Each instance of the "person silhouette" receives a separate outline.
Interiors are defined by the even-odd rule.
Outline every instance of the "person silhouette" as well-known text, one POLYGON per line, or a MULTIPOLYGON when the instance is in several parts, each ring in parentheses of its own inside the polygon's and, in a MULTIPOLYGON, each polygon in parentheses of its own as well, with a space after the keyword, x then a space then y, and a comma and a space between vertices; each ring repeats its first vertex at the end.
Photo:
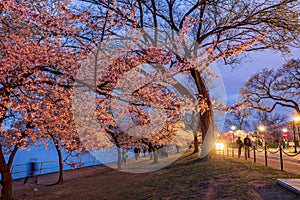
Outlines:
POLYGON ((28 164, 28 174, 24 180, 23 184, 26 184, 30 177, 31 178, 35 178, 35 181, 34 181, 36 185, 38 182, 38 177, 36 173, 37 169, 37 164, 36 159, 32 158, 28 164))
POLYGON ((135 159, 138 160, 140 153, 140 149, 137 145, 134 149, 135 159))
POLYGON ((241 154, 242 147, 244 146, 243 141, 242 142, 240 135, 236 141, 237 146, 238 150, 238 158, 240 158, 241 154))
POLYGON ((128 153, 127 150, 123 149, 122 154, 122 164, 123 162, 126 166, 126 161, 128 157, 128 153))
POLYGON ((250 148, 252 145, 251 146, 251 141, 248 135, 247 134, 246 138, 244 138, 245 153, 245 158, 247 161, 247 158, 250 158, 250 148))

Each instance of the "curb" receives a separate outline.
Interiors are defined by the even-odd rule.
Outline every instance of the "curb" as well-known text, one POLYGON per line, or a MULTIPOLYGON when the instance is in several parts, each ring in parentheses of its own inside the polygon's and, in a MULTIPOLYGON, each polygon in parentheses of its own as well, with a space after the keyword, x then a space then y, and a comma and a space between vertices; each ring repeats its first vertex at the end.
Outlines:
POLYGON ((299 195, 300 195, 300 179, 277 179, 277 184, 281 185, 281 186, 294 192, 299 195))

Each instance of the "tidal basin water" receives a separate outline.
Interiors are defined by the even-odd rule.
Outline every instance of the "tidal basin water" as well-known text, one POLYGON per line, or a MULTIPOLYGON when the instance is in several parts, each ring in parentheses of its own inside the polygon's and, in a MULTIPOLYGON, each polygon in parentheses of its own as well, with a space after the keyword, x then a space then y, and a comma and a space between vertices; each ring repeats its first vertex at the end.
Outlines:
MULTIPOLYGON (((49 148, 45 150, 43 147, 30 147, 30 150, 18 150, 16 154, 13 162, 12 173, 14 179, 25 177, 27 176, 29 168, 29 162, 32 160, 37 163, 37 169, 36 174, 44 174, 53 172, 57 172, 59 170, 58 165, 58 157, 57 152, 54 145, 49 144, 49 148)), ((72 162, 79 168, 81 163, 83 168, 84 167, 112 162, 117 162, 117 152, 115 148, 105 151, 105 154, 98 150, 96 158, 94 157, 95 153, 94 154, 88 153, 78 156, 69 156, 68 159, 64 164, 64 170, 68 170, 73 169, 69 164, 72 162)), ((130 158, 134 157, 133 152, 129 150, 129 156, 130 158)), ((62 151, 63 159, 65 159, 68 154, 62 151)), ((9 158, 6 154, 6 160, 9 158)))

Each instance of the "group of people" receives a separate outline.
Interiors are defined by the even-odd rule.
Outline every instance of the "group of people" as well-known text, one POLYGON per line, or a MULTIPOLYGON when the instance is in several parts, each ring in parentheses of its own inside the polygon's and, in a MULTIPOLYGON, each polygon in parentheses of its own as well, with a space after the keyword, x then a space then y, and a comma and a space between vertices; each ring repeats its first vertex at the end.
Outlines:
POLYGON ((251 140, 247 134, 246 139, 245 137, 243 141, 242 142, 241 137, 238 137, 238 139, 236 141, 237 146, 238 150, 238 158, 240 158, 242 149, 242 147, 245 147, 245 158, 247 161, 247 158, 250 158, 250 148, 252 145, 251 140))
MULTIPOLYGON (((134 147, 133 152, 134 152, 135 160, 138 160, 141 156, 142 152, 143 153, 143 157, 146 157, 146 153, 148 150, 150 157, 151 160, 152 158, 152 153, 148 147, 144 146, 143 145, 142 150, 139 146, 135 146, 137 147, 134 147)), ((126 161, 128 157, 128 150, 124 149, 123 148, 122 155, 122 163, 126 164, 126 161)))
POLYGON ((150 161, 153 157, 153 147, 151 143, 148 148, 148 146, 144 146, 144 144, 142 147, 136 146, 133 151, 134 151, 135 159, 136 160, 138 160, 141 156, 143 152, 143 157, 146 157, 146 153, 148 152, 148 156, 150 156, 150 161))
MULTIPOLYGON (((168 152, 162 147, 164 146, 155 146, 154 148, 150 142, 149 146, 141 145, 143 146, 135 146, 133 150, 133 151, 135 158, 136 161, 140 159, 142 156, 143 154, 143 157, 149 156, 150 158, 150 160, 152 160, 154 156, 154 151, 157 151, 157 155, 161 158, 168 157, 168 152), (146 155, 147 153, 148 151, 148 155, 146 155)), ((122 163, 126 165, 126 161, 128 157, 128 151, 127 149, 123 149, 121 155, 122 163)), ((179 146, 177 150, 179 151, 179 146)))

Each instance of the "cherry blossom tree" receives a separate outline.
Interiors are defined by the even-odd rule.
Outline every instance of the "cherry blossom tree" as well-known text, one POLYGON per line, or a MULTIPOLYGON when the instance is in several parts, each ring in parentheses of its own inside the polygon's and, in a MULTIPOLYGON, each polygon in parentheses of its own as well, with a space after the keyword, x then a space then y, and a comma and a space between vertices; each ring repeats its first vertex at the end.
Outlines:
MULTIPOLYGON (((113 143, 119 148, 127 149, 142 144, 148 146, 150 150, 154 151, 154 161, 156 164, 158 158, 156 150, 171 142, 175 135, 178 129, 177 125, 180 119, 185 115, 185 111, 204 114, 208 108, 206 101, 201 95, 197 96, 196 100, 187 98, 183 102, 179 92, 177 93, 169 89, 162 83, 168 81, 172 82, 174 75, 189 73, 190 67, 199 67, 196 63, 195 58, 179 59, 177 54, 166 48, 167 44, 165 42, 162 46, 150 47, 139 45, 132 45, 139 48, 133 49, 128 48, 127 52, 121 52, 121 55, 114 58, 109 57, 109 61, 105 61, 105 55, 115 55, 119 53, 106 50, 104 54, 100 53, 102 49, 96 51, 95 56, 86 62, 80 70, 77 83, 76 88, 86 87, 82 90, 83 96, 77 96, 74 101, 85 102, 80 106, 74 106, 77 110, 75 115, 83 115, 79 121, 81 129, 89 129, 89 131, 82 130, 84 137, 90 138, 90 142, 89 146, 96 149, 105 139, 109 139, 113 143), (96 94, 96 111, 97 115, 93 117, 88 117, 93 107, 93 99, 89 102, 87 97, 91 96, 94 89, 96 94), (155 105, 160 105, 160 111, 166 112, 165 118, 160 117, 159 114, 155 114, 155 105), (162 125, 160 128, 154 127, 150 128, 149 132, 142 130, 149 124, 162 125), (94 124, 94 131, 92 131, 90 122, 92 118, 97 118, 99 124, 94 124), (153 67, 156 71, 155 77, 147 73, 147 68, 153 67), (98 79, 98 74, 93 75, 95 70, 100 70, 101 72, 98 79), (140 68, 134 73, 137 66, 146 66, 140 68), (122 102, 128 105, 122 107, 122 102), (142 129, 135 128, 138 126, 142 127, 142 129), (97 132, 105 134, 101 134, 94 134, 97 132), (154 62, 156 65, 149 65, 154 62), (104 70, 100 67, 104 65, 104 70), (92 62, 95 66, 91 67, 92 62), (150 113, 154 110, 154 114, 150 113), (156 119, 157 123, 153 123, 156 119)), ((253 40, 241 45, 237 45, 229 49, 225 52, 227 57, 231 56, 238 52, 242 49, 255 43, 260 38, 256 36, 253 40)), ((202 60, 200 66, 208 64, 212 60, 217 60, 224 57, 224 54, 214 55, 210 53, 209 58, 202 60)), ((177 41, 182 41, 173 39, 168 45, 172 46, 177 41)), ((211 52, 211 48, 208 48, 205 52, 211 52)), ((118 167, 120 170, 120 162, 118 162, 118 167)), ((118 152, 118 158, 120 158, 120 152, 118 152)), ((121 38, 122 42, 126 38, 121 38)))
MULTIPOLYGON (((63 184, 63 175, 64 167, 63 163, 67 158, 63 159, 62 152, 63 151, 69 154, 76 152, 77 155, 86 152, 80 139, 75 126, 71 109, 70 96, 71 91, 65 87, 50 87, 42 86, 43 94, 39 94, 39 101, 40 105, 39 109, 35 111, 36 123, 39 130, 44 135, 40 139, 45 139, 51 140, 54 144, 57 152, 59 164, 59 176, 57 182, 54 184, 63 184)), ((55 76, 55 79, 59 79, 59 77, 55 76)), ((43 144, 48 145, 48 142, 43 144)))
MULTIPOLYGON (((2 199, 12 199, 12 178, 10 170, 15 154, 19 148, 27 148, 29 144, 37 142, 45 136, 46 130, 45 124, 41 122, 48 113, 52 119, 61 120, 66 116, 50 115, 50 110, 45 110, 45 114, 40 109, 50 108, 50 98, 44 99, 51 90, 59 92, 56 88, 68 86, 70 78, 66 78, 74 75, 78 66, 77 62, 85 53, 84 46, 75 46, 83 41, 76 36, 82 31, 75 25, 84 22, 80 20, 83 15, 74 15, 67 7, 67 1, 7 1, 5 0, 0 2, 0 15, 1 19, 0 32, 0 43, 1 47, 0 54, 1 61, 0 84, 0 93, 1 111, 0 119, 1 125, 0 158, 1 186, 2 199), (9 160, 5 161, 4 154, 9 154, 9 160), (60 75, 59 79, 53 75, 60 75), (44 89, 48 86, 48 90, 44 89)), ((59 126, 51 126, 53 132, 59 132, 59 126)), ((65 102, 70 101, 66 95, 59 100, 65 102)), ((66 141, 71 131, 64 138, 66 141)))
MULTIPOLYGON (((250 47, 240 49, 240 51, 254 51, 266 49, 273 49, 285 52, 289 52, 289 46, 294 44, 298 41, 299 25, 299 2, 291 0, 280 0, 257 2, 253 2, 238 0, 229 2, 225 1, 166 1, 162 0, 152 1, 114 1, 82 0, 85 2, 98 6, 98 10, 94 10, 98 18, 104 18, 109 12, 112 17, 110 22, 119 24, 120 29, 116 30, 111 30, 111 35, 119 35, 119 31, 131 28, 154 28, 161 29, 168 28, 176 31, 180 33, 185 33, 194 39, 197 44, 191 47, 186 49, 184 57, 192 54, 197 55, 200 50, 209 46, 213 46, 213 51, 217 54, 221 54, 224 61, 228 64, 238 63, 241 60, 236 56, 227 56, 227 54, 236 55, 237 52, 228 51, 233 45, 241 45, 258 35, 264 38, 261 41, 250 47)), ((207 101, 209 109, 201 115, 199 113, 199 128, 205 137, 208 131, 213 132, 211 125, 213 124, 213 115, 209 92, 203 80, 202 73, 196 68, 190 68, 190 73, 194 80, 197 86, 197 96, 202 95, 207 101)), ((155 33, 148 41, 155 42, 159 34, 155 33)), ((199 148, 195 141, 196 148, 199 148)))
POLYGON ((194 135, 192 130, 187 128, 184 123, 182 126, 180 126, 175 137, 170 143, 172 145, 176 146, 177 152, 178 154, 180 148, 185 148, 190 146, 193 140, 193 135, 194 135))
MULTIPOLYGON (((146 144, 154 153, 154 162, 156 163, 158 158, 156 150, 160 147, 166 144, 173 138, 176 133, 172 128, 176 125, 179 119, 179 112, 178 112, 180 105, 178 99, 173 92, 167 90, 166 86, 153 82, 148 83, 144 86, 133 91, 129 104, 129 112, 134 123, 125 128, 121 124, 116 121, 110 108, 110 102, 112 90, 116 88, 118 81, 115 77, 119 77, 123 75, 132 68, 136 66, 135 62, 139 62, 146 59, 150 55, 141 55, 138 59, 128 55, 128 58, 132 57, 131 61, 121 64, 122 60, 117 60, 115 64, 109 67, 108 71, 104 73, 98 84, 97 88, 98 94, 103 96, 97 99, 101 108, 98 110, 99 116, 99 121, 110 135, 114 135, 113 140, 114 143, 119 145, 120 148, 131 148, 132 145, 137 145, 146 144), (154 105, 161 105, 161 108, 166 111, 166 119, 162 128, 155 133, 151 134, 147 132, 141 132, 141 130, 135 130, 134 125, 142 126, 147 125, 150 121, 154 120, 155 116, 151 116, 150 111, 154 105), (102 117, 104 113, 107 117, 106 118, 102 117), (109 126, 105 126, 105 124, 109 124, 109 126), (117 126, 123 127, 121 129, 117 126), (120 131, 116 132, 116 129, 120 131), (126 129, 126 132, 122 130, 126 129)), ((121 119, 120 112, 118 118, 121 119)), ((121 88, 125 88, 123 84, 121 88)), ((120 94, 119 100, 122 96, 120 94)))

